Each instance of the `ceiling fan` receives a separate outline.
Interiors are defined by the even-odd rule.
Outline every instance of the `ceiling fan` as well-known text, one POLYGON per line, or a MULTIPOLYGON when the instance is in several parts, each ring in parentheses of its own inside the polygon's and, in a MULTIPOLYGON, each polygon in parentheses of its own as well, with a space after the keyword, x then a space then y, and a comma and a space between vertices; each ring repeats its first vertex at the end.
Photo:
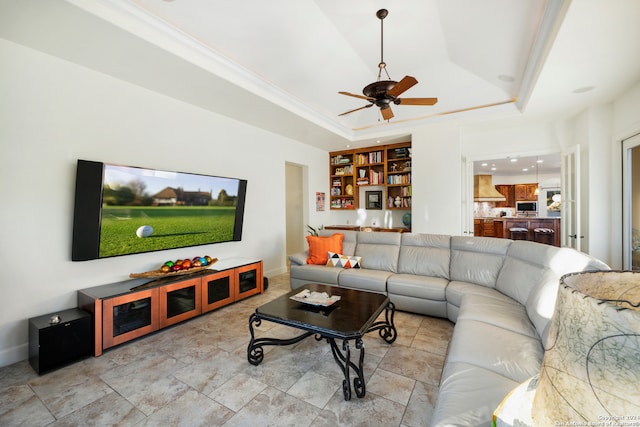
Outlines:
POLYGON ((437 103, 438 98, 399 98, 400 95, 418 83, 418 82, 413 76, 406 76, 398 82, 391 80, 383 58, 383 21, 388 14, 387 9, 379 9, 376 14, 381 23, 381 59, 378 68, 379 68, 377 81, 370 84, 364 87, 363 92, 364 96, 341 91, 339 94, 350 96, 368 101, 370 104, 343 113, 338 116, 346 115, 375 105, 380 108, 381 114, 384 120, 389 120, 394 117, 391 107, 391 103, 398 105, 424 105, 429 106, 437 103), (389 80, 381 80, 381 76, 383 69, 388 79, 389 80))

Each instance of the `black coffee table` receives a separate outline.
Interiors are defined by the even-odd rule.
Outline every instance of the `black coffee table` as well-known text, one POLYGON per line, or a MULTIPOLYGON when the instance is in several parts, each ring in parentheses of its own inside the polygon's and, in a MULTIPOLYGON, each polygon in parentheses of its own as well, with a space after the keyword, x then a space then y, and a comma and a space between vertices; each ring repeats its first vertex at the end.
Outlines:
POLYGON ((395 307, 386 295, 382 294, 341 288, 316 284, 308 284, 257 308, 249 319, 249 327, 251 338, 248 348, 248 362, 254 365, 260 364, 264 358, 263 347, 271 345, 281 346, 295 344, 312 335, 319 341, 325 339, 330 344, 334 359, 344 373, 343 392, 345 400, 351 400, 350 369, 357 375, 354 379, 354 388, 357 396, 363 398, 366 392, 363 370, 363 363, 365 351, 362 339, 365 334, 377 330, 381 338, 391 345, 398 335, 393 322, 395 307), (253 325, 260 326, 262 319, 303 330, 306 332, 292 339, 255 338, 253 325), (305 289, 310 291, 325 292, 330 295, 341 295, 341 300, 328 307, 308 305, 289 299, 305 289), (350 341, 355 341, 355 347, 360 350, 358 365, 351 361, 350 341), (377 318, 384 311, 384 320, 375 322, 377 318), (341 341, 342 351, 335 340, 341 341))

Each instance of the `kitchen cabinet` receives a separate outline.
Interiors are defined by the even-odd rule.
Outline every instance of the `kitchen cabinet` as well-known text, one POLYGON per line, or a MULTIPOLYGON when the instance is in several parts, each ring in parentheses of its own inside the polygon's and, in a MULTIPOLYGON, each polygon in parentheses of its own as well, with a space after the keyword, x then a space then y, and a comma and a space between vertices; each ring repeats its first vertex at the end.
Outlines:
POLYGON ((515 194, 515 185, 500 184, 495 186, 496 190, 502 194, 506 199, 505 201, 499 201, 495 203, 495 208, 515 208, 515 203, 516 199, 515 194))
POLYGON ((474 236, 479 237, 495 237, 495 227, 493 218, 474 218, 474 236))
POLYGON ((535 194, 538 184, 536 183, 530 183, 528 184, 518 184, 514 185, 515 201, 537 201, 539 197, 535 194))
POLYGON ((495 237, 494 223, 494 219, 483 219, 483 223, 482 234, 483 237, 495 237))

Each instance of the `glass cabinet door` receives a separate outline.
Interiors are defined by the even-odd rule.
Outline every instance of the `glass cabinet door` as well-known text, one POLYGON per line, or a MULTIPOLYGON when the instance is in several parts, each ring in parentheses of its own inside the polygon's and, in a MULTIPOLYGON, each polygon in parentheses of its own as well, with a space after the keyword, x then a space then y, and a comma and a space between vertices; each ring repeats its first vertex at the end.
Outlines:
POLYGON ((108 299, 103 301, 103 347, 107 348, 141 336, 154 331, 158 329, 158 289, 150 289, 150 290, 108 299))
POLYGON ((237 300, 263 292, 263 283, 262 262, 256 263, 242 267, 237 268, 236 270, 238 278, 238 289, 236 299, 237 300))
POLYGON ((180 322, 198 315, 201 313, 201 301, 200 294, 201 278, 197 278, 181 281, 177 283, 163 286, 159 289, 160 297, 160 327, 164 327, 170 325, 180 322))
POLYGON ((231 303, 235 300, 236 277, 233 273, 233 270, 227 270, 208 275, 202 277, 202 311, 205 312, 218 308, 231 303))

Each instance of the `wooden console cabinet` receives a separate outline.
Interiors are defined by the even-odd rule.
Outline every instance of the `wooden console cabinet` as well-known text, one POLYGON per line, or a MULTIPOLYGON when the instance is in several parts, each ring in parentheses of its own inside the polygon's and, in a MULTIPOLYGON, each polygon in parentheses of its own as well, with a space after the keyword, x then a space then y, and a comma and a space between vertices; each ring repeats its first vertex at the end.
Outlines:
POLYGON ((95 356, 101 355, 104 350, 166 327, 181 322, 242 299, 263 292, 263 263, 259 260, 235 258, 217 261, 210 269, 183 276, 175 276, 157 279, 134 279, 78 290, 78 306, 91 313, 93 318, 94 340, 93 352, 95 356))

